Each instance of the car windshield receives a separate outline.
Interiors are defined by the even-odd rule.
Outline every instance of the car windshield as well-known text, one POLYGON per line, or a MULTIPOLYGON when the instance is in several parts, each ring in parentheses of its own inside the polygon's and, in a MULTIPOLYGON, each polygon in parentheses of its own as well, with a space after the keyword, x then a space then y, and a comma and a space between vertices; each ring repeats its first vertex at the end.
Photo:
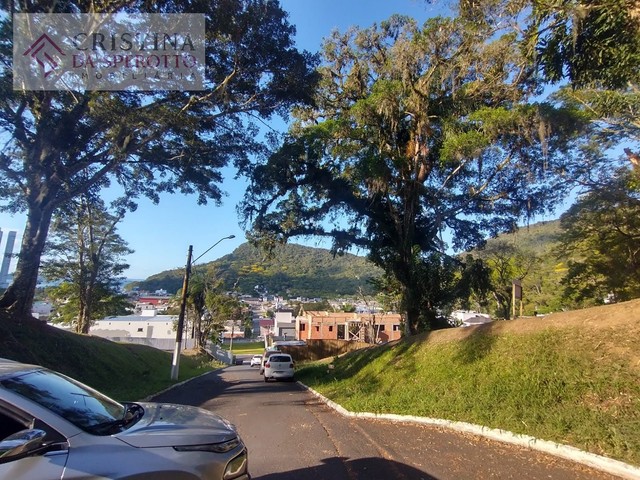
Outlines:
POLYGON ((276 355, 272 355, 270 359, 271 362, 291 362, 291 358, 287 356, 276 355))
POLYGON ((116 424, 123 421, 127 412, 127 407, 111 399, 87 386, 55 372, 47 370, 34 370, 12 377, 3 379, 0 383, 3 387, 35 402, 69 421, 81 429, 93 433, 99 433, 97 427, 108 424, 116 424))

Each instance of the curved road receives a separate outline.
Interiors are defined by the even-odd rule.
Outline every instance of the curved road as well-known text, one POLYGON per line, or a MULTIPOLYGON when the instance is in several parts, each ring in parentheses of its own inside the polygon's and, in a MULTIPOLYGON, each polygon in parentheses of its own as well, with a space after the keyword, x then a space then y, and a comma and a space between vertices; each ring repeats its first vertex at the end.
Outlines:
POLYGON ((539 452, 437 427, 344 417, 328 407, 298 384, 286 382, 264 382, 256 367, 250 368, 248 358, 243 365, 231 366, 205 375, 157 396, 152 400, 194 405, 219 413, 236 425, 249 451, 249 469, 254 480, 387 480, 395 479, 420 480, 510 479, 529 480, 611 480, 617 477, 539 452))

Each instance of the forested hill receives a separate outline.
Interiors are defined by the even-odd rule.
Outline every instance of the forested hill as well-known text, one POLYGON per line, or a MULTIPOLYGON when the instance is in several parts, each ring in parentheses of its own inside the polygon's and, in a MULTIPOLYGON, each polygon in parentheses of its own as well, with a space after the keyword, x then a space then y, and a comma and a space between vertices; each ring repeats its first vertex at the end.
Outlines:
POLYGON ((550 255, 552 250, 557 247, 559 235, 561 234, 560 220, 553 220, 551 221, 544 221, 527 226, 523 226, 513 233, 499 235, 497 238, 487 240, 487 248, 501 242, 508 242, 523 250, 532 252, 537 255, 542 256, 550 255))
POLYGON ((558 249, 560 235, 562 231, 559 219, 521 227, 514 233, 500 235, 496 238, 488 240, 485 247, 471 252, 474 256, 485 260, 494 270, 492 281, 499 294, 511 297, 511 283, 514 278, 522 278, 524 314, 547 313, 563 310, 567 305, 574 307, 564 295, 565 288, 563 281, 567 273, 567 257, 560 256, 558 249))
MULTIPOLYGON (((348 254, 334 257, 327 249, 308 247, 295 244, 288 244, 278 248, 272 259, 267 259, 261 250, 244 243, 230 254, 212 262, 195 265, 195 272, 215 272, 216 277, 223 280, 225 289, 231 290, 236 283, 236 290, 243 294, 256 295, 255 287, 259 286, 271 294, 277 294, 288 298, 301 296, 331 298, 356 295, 361 287, 366 294, 372 293, 368 280, 381 274, 381 270, 375 267, 363 257, 348 254)), ((539 303, 541 307, 547 304, 556 308, 556 298, 560 293, 559 283, 566 270, 566 266, 558 260, 553 252, 560 230, 559 221, 550 221, 522 227, 515 233, 505 234, 487 241, 486 249, 472 251, 474 255, 486 260, 500 250, 498 245, 505 242, 514 246, 522 255, 537 257, 537 267, 524 282, 535 281, 538 295, 529 295, 529 300, 539 303), (541 291, 542 283, 546 287, 541 291)), ((142 281, 128 285, 148 291, 164 289, 173 295, 182 287, 184 268, 162 271, 142 281)))
MULTIPOLYGON (((363 257, 350 254, 335 257, 326 249, 308 247, 295 244, 289 244, 278 247, 270 259, 261 251, 245 242, 231 253, 215 261, 195 266, 194 272, 207 272, 214 271, 216 276, 223 280, 225 288, 230 290, 234 287, 242 294, 256 295, 256 285, 270 293, 289 297, 320 297, 327 298, 356 295, 361 288, 365 293, 372 293, 368 280, 381 274, 380 270, 363 257)), ((184 269, 173 269, 156 274, 143 281, 130 284, 129 287, 138 286, 141 290, 152 291, 163 289, 174 295, 182 286, 184 269)))

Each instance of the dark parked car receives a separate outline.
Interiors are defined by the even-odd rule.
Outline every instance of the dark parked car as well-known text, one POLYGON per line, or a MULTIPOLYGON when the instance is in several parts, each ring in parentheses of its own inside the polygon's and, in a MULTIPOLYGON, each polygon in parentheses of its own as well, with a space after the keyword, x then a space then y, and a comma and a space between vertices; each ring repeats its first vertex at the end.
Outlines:
POLYGON ((234 426, 221 417, 203 409, 184 405, 132 402, 120 403, 79 382, 46 368, 0 359, 0 479, 86 479, 93 478, 155 480, 207 479, 224 480, 249 480, 246 449, 234 426))

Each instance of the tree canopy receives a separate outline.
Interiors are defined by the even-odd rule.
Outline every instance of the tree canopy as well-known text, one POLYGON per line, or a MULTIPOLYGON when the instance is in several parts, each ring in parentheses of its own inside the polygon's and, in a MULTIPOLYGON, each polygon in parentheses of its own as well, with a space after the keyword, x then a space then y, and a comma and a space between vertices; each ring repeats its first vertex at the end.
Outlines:
POLYGON ((221 200, 222 168, 231 164, 242 170, 248 166, 250 156, 262 151, 264 147, 257 139, 259 122, 277 114, 285 116, 291 107, 309 101, 308 89, 315 79, 313 56, 296 49, 293 44, 294 27, 288 23, 286 14, 275 0, 224 0, 185 2, 92 1, 58 2, 44 0, 10 2, 12 12, 3 9, 0 24, 0 135, 4 141, 0 156, 0 198, 3 211, 27 211, 27 221, 14 281, 0 300, 0 307, 28 315, 36 286, 38 268, 52 216, 60 206, 86 191, 118 185, 130 201, 144 195, 157 202, 161 192, 196 194, 200 203, 221 200), (69 91, 12 91, 11 54, 11 13, 21 12, 89 12, 112 13, 119 11, 158 13, 204 13, 206 17, 206 90, 202 92, 176 91, 135 92, 69 91))
POLYGON ((560 219, 563 230, 559 252, 564 257, 569 259, 567 275, 564 280, 566 290, 565 295, 580 304, 598 304, 606 301, 623 301, 640 297, 640 193, 628 184, 635 181, 626 169, 622 169, 612 176, 608 176, 601 186, 593 188, 582 196, 560 219))
POLYGON ((79 198, 64 205, 55 217, 47 244, 46 253, 41 269, 42 275, 48 280, 58 284, 48 289, 48 296, 54 300, 57 321, 73 325, 78 333, 88 333, 93 321, 106 316, 124 314, 129 310, 129 300, 120 290, 123 272, 129 267, 122 260, 124 256, 132 252, 117 232, 117 225, 124 213, 114 214, 108 212, 103 201, 84 195, 79 198))
POLYGON ((539 91, 532 62, 512 44, 518 39, 512 30, 497 31, 492 27, 460 18, 431 18, 421 28, 412 19, 395 16, 379 25, 335 34, 325 42, 314 107, 296 110, 297 122, 281 149, 255 168, 241 212, 250 223, 257 239, 272 244, 300 235, 331 236, 335 253, 357 245, 368 250, 370 258, 401 285, 403 310, 407 312, 407 331, 413 333, 428 325, 442 306, 446 281, 433 288, 439 280, 452 278, 448 249, 464 250, 479 244, 488 235, 514 228, 518 220, 551 209, 566 191, 567 183, 562 175, 572 155, 572 136, 583 124, 583 117, 572 110, 532 101, 539 91))

